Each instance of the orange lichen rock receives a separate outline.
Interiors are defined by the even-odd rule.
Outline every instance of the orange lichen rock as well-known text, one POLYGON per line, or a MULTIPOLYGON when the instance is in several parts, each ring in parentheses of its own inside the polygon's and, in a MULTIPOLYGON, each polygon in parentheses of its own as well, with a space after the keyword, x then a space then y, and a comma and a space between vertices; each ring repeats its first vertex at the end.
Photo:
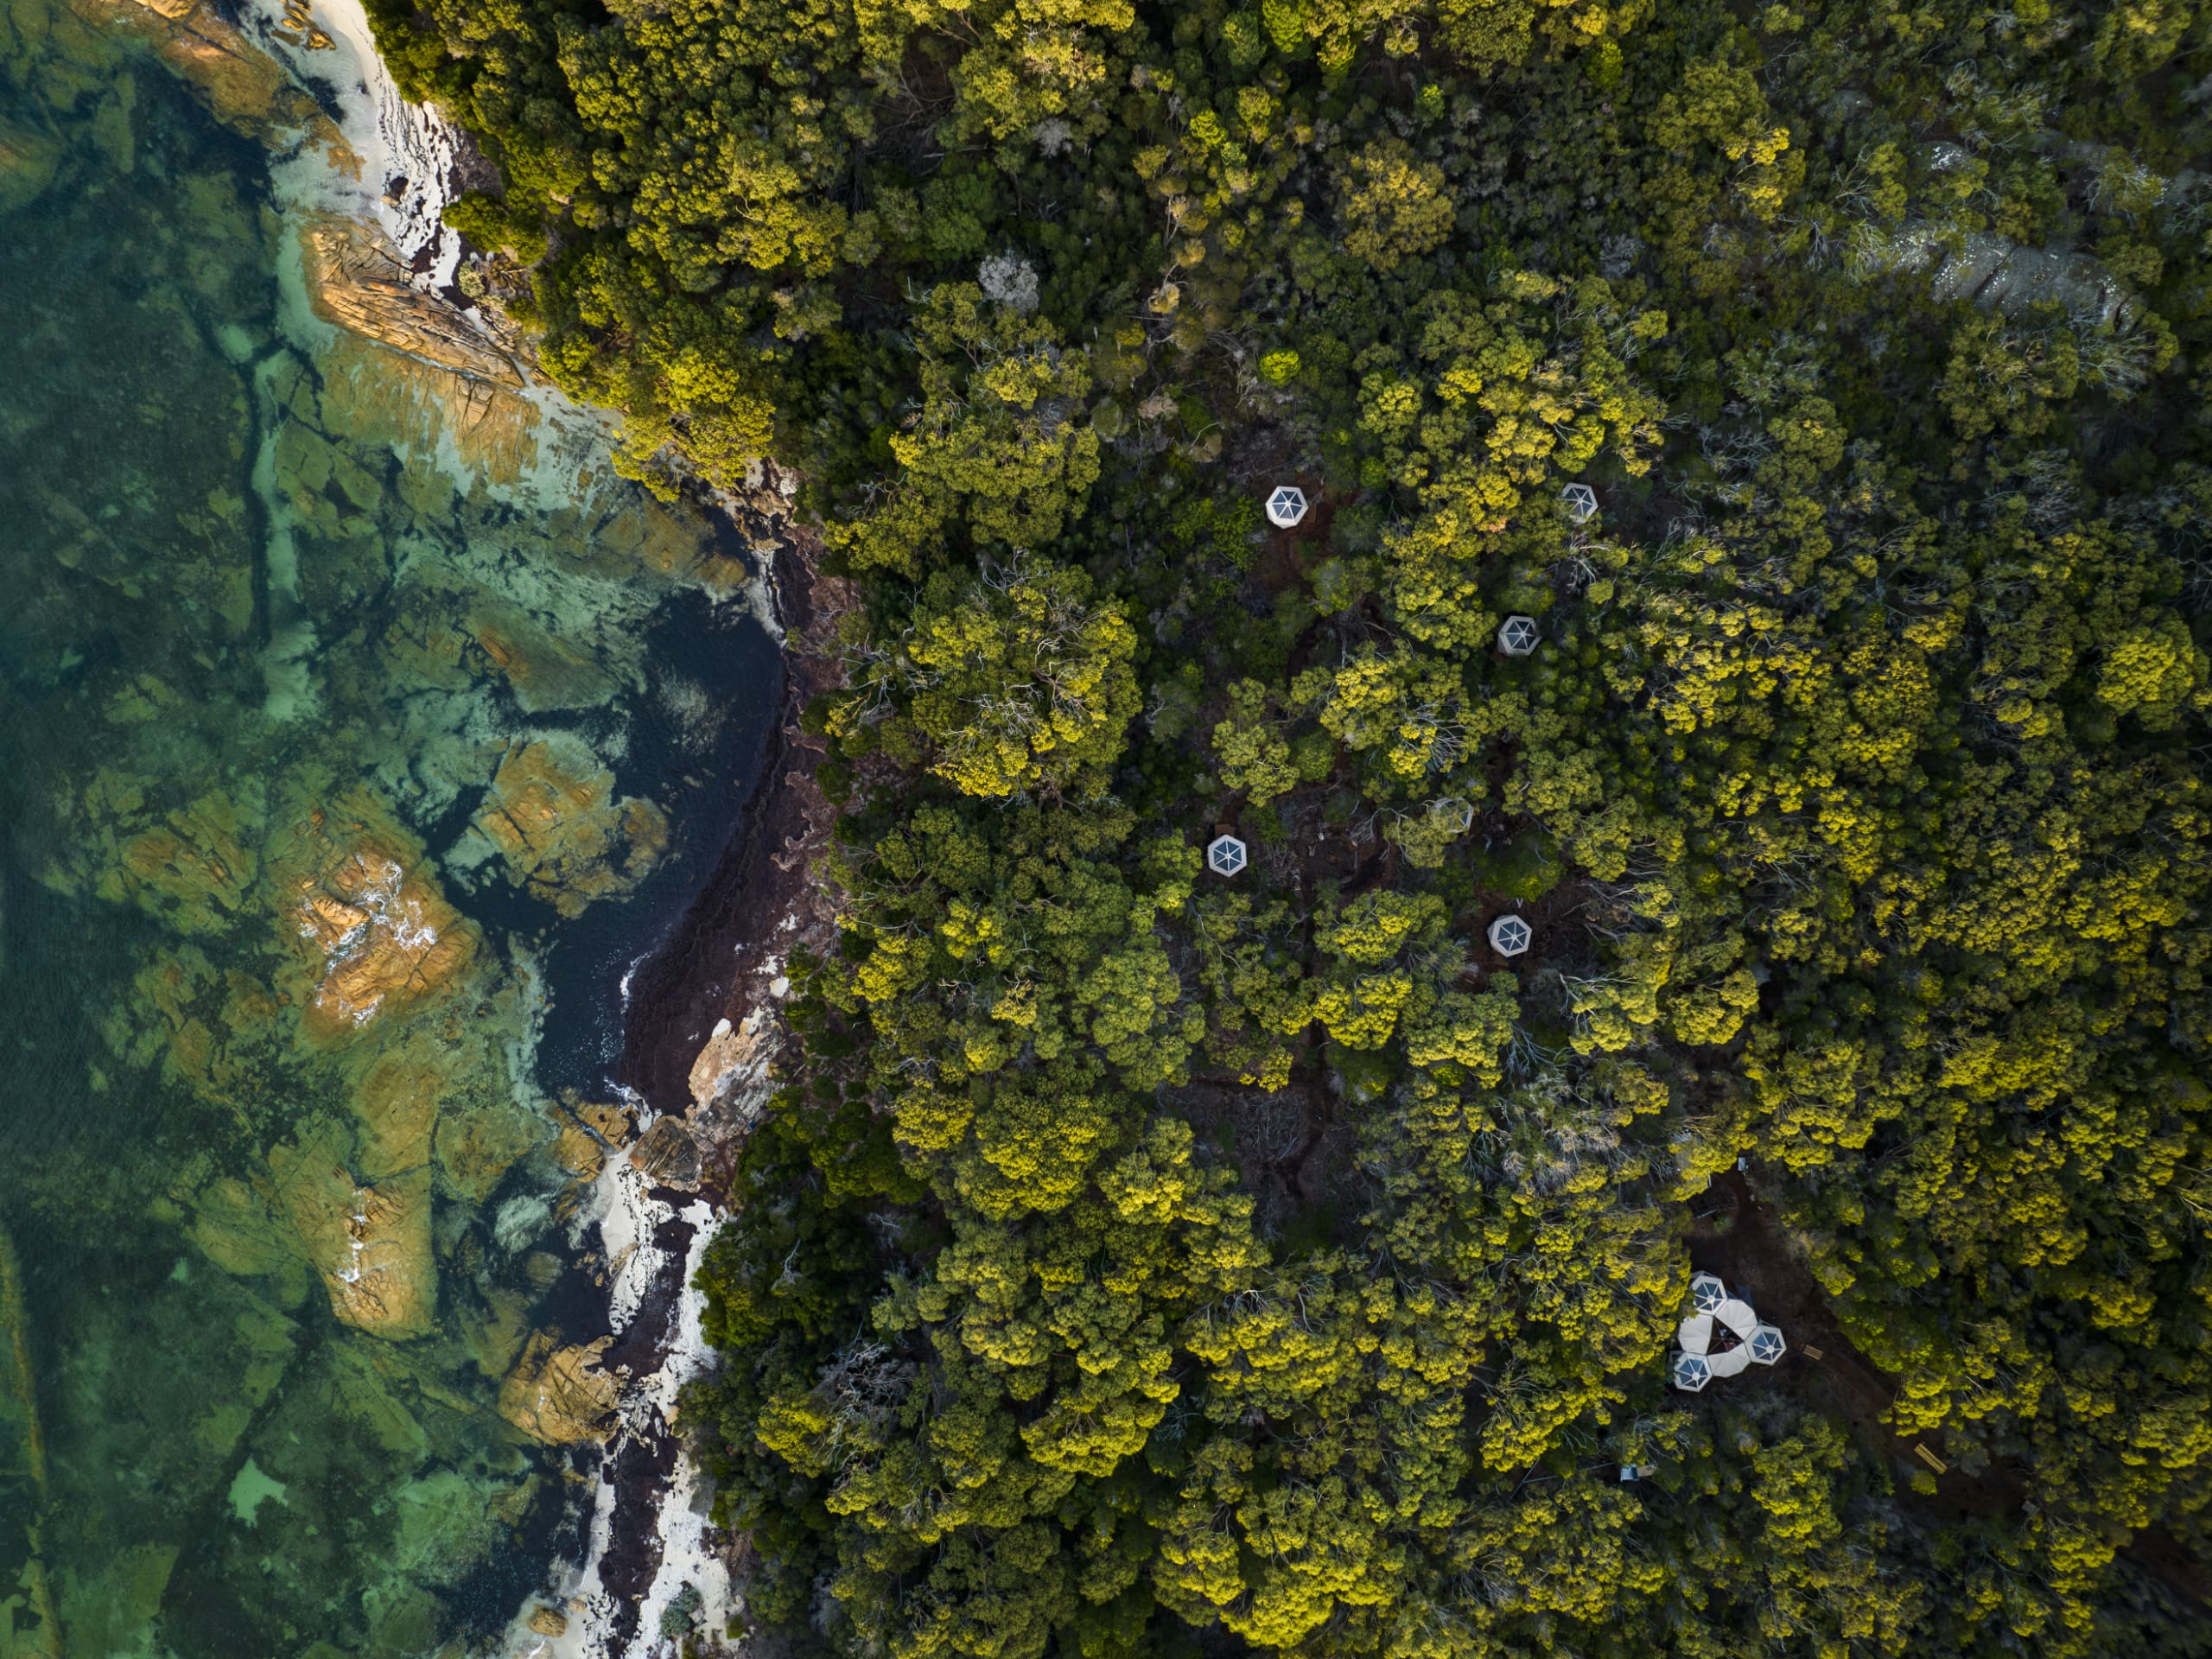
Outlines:
POLYGON ((635 1123, 629 1109, 617 1103, 579 1103, 570 1098, 561 1117, 562 1128, 553 1154, 556 1161, 586 1184, 595 1179, 605 1168, 608 1149, 620 1151, 635 1139, 635 1123))
MULTIPOLYGON (((322 381, 319 400, 323 431, 359 444, 401 445, 427 454, 449 443, 454 458, 471 473, 495 485, 515 486, 543 467, 557 467, 546 453, 559 448, 562 434, 538 404, 523 391, 418 354, 416 350, 351 331, 332 342, 317 358, 322 381)), ((344 328, 383 325, 367 303, 326 289, 322 310, 344 328)), ((581 474, 556 473, 557 487, 588 492, 590 482, 581 474)), ((404 476, 418 490, 436 474, 416 470, 404 476)), ((435 344, 426 332, 408 336, 417 348, 435 344)), ((426 331, 433 319, 419 320, 426 331)))
POLYGON ((616 1380, 597 1365, 612 1338, 603 1337, 588 1344, 561 1348, 550 1335, 542 1332, 534 1335, 501 1389, 499 1406, 501 1415, 527 1435, 550 1445, 607 1439, 613 1430, 618 1393, 616 1380))
POLYGON ((324 969, 310 1006, 310 1020, 330 1033, 364 1027, 391 1001, 418 997, 452 976, 473 955, 474 938, 430 882, 409 874, 397 859, 372 845, 356 848, 326 871, 302 882, 296 913, 301 934, 324 957, 324 969))
POLYGON ((626 893, 652 869, 666 845, 668 828, 664 816, 654 804, 633 798, 616 801, 611 773, 578 738, 562 734, 511 747, 474 820, 475 828, 504 856, 512 880, 553 904, 562 915, 574 917, 595 899, 626 893))
POLYGON ((431 1173, 424 1166, 372 1185, 357 1182, 336 1156, 344 1143, 334 1132, 309 1135, 302 1144, 281 1146, 270 1155, 280 1206, 307 1249, 308 1258, 323 1281, 334 1313, 343 1322, 373 1335, 396 1339, 421 1335, 431 1329, 435 1317, 436 1272, 433 1251, 431 1173))
POLYGON ((605 1166, 605 1147, 580 1125, 570 1123, 563 1127, 554 1149, 555 1160, 582 1182, 594 1181, 605 1166))
POLYGON ((308 955, 312 984, 305 998, 308 1034, 323 1039, 359 1031, 391 1007, 416 1002, 454 979, 474 957, 478 935, 444 898, 425 868, 422 851, 372 797, 357 789, 326 809, 312 807, 271 852, 272 873, 287 895, 283 927, 308 955))
POLYGON ((591 1102, 579 1104, 574 1109, 578 1120, 610 1146, 619 1148, 626 1144, 635 1133, 635 1122, 631 1109, 619 1103, 591 1102))
POLYGON ((528 381, 512 352, 461 313, 414 286, 410 270, 379 228, 365 221, 334 215, 309 223, 301 234, 309 302, 324 320, 399 352, 491 386, 519 391, 528 381))

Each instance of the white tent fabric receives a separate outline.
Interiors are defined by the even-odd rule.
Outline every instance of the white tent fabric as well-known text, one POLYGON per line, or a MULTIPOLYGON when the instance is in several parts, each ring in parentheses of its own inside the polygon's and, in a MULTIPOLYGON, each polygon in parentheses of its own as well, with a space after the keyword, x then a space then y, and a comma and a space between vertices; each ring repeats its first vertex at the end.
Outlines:
POLYGON ((1788 1350, 1780 1328, 1761 1321, 1749 1300, 1729 1294, 1724 1282, 1715 1275, 1699 1272, 1691 1280, 1690 1307, 1677 1326, 1675 1351, 1669 1358, 1670 1378, 1677 1389, 1700 1392, 1711 1380, 1738 1377, 1753 1364, 1773 1366, 1788 1350), (1725 1344, 1715 1352, 1716 1339, 1725 1344))
POLYGON ((1713 1312, 1713 1318, 1743 1340, 1748 1340, 1758 1324, 1757 1314, 1748 1302, 1736 1298, 1730 1298, 1721 1302, 1713 1312))
POLYGON ((1748 1368, 1751 1363, 1751 1354, 1748 1346, 1739 1345, 1726 1351, 1706 1356, 1706 1362, 1712 1376, 1715 1378, 1729 1378, 1739 1375, 1748 1368))

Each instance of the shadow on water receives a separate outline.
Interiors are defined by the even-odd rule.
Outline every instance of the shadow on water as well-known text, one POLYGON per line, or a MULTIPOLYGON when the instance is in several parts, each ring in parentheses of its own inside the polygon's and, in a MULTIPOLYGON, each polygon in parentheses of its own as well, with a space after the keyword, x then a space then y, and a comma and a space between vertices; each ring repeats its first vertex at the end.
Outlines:
MULTIPOLYGON (((675 927, 734 834, 759 775, 778 709, 762 689, 777 683, 779 646, 746 606, 690 589, 670 597, 657 613, 647 634, 648 688, 631 701, 625 753, 615 766, 617 792, 657 801, 667 810, 672 828, 668 853, 632 895, 566 920, 522 887, 491 879, 454 896, 462 911, 490 930, 544 941, 537 965, 547 1001, 536 1061, 537 1082, 550 1093, 607 1098, 620 1053, 623 988, 628 975, 675 927), (701 709, 715 710, 710 722, 697 719, 701 709)), ((475 808, 474 799, 459 804, 438 828, 455 834, 475 808)))

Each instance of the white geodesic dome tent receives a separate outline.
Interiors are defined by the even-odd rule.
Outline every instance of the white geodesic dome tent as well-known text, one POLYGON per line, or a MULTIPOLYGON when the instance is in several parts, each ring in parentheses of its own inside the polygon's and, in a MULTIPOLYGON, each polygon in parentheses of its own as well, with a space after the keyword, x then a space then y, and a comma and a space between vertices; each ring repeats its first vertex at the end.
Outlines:
POLYGON ((1502 956, 1511 957, 1526 952, 1533 941, 1533 932, 1529 924, 1518 915, 1500 915, 1489 925, 1487 936, 1491 947, 1502 956))
POLYGON ((1598 513, 1599 503, 1594 491, 1588 484, 1569 483, 1562 488, 1559 499, 1568 517, 1577 524, 1586 523, 1598 513))
POLYGON ((1270 523, 1281 529, 1293 528, 1300 523, 1307 510, 1307 499, 1301 489, 1294 486, 1278 486, 1268 498, 1265 509, 1270 523))
POLYGON ((1501 626, 1497 637, 1498 646, 1506 655, 1518 657, 1530 655, 1535 649, 1540 639, 1539 626, 1534 617, 1523 614, 1509 615, 1501 626))
POLYGON ((1208 867, 1219 876, 1231 877, 1240 873, 1247 865, 1249 858, 1246 844, 1236 836, 1223 834, 1208 844, 1205 855, 1208 867))
POLYGON ((1675 1351, 1669 1360, 1670 1377, 1677 1389, 1700 1392, 1712 1380, 1738 1376, 1752 1365, 1772 1366, 1787 1352, 1787 1342, 1777 1326, 1761 1321, 1750 1301, 1732 1294, 1719 1277, 1702 1272, 1692 1275, 1688 1311, 1678 1325, 1675 1351))

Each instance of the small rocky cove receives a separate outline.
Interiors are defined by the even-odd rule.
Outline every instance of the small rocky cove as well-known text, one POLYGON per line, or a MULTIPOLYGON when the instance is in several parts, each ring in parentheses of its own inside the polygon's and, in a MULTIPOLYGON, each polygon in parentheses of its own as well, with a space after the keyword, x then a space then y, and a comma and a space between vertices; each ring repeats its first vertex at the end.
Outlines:
POLYGON ((671 1432, 682 1376, 702 1350, 688 1276, 712 1224, 715 1154, 771 1058, 766 990, 794 930, 813 925, 788 848, 811 829, 780 780, 788 704, 772 600, 778 496, 704 508, 658 500, 615 474, 607 426, 539 384, 523 342, 453 303, 456 248, 435 221, 439 135, 380 92, 359 16, 294 4, 220 12, 207 0, 0 0, 0 738, 14 804, 0 823, 0 1656, 641 1653, 724 1615, 728 1586, 671 1432))

